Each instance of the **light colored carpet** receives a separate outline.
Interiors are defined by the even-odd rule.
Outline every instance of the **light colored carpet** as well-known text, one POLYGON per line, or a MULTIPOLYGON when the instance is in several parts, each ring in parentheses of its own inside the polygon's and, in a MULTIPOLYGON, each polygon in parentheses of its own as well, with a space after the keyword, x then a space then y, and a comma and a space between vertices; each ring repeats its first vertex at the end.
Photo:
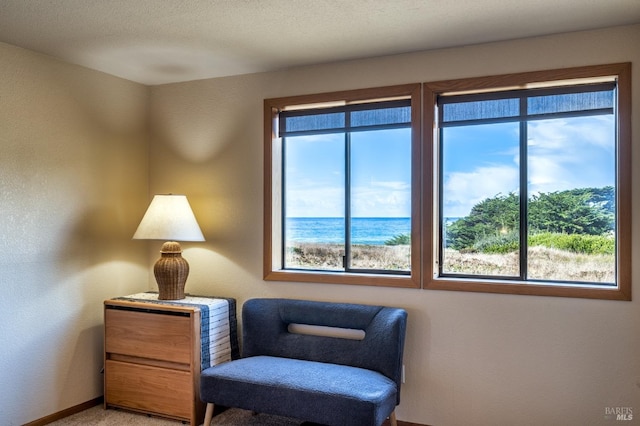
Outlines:
MULTIPOLYGON (((173 426, 182 425, 182 422, 159 418, 116 409, 103 410, 102 404, 73 415, 49 424, 53 426, 173 426)), ((211 426, 300 426, 303 422, 299 420, 284 417, 265 415, 267 414, 254 414, 249 411, 237 409, 229 409, 213 418, 211 426)))

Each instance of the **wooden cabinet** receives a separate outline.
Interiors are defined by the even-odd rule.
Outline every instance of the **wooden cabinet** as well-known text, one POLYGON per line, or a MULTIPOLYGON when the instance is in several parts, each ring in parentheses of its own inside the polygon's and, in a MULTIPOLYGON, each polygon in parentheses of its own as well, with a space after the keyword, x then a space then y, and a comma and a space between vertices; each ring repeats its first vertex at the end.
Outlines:
MULTIPOLYGON (((199 381, 202 368, 202 306, 185 299, 175 303, 138 300, 135 295, 124 298, 106 300, 104 308, 105 330, 105 408, 118 407, 188 422, 193 426, 201 424, 204 418, 204 406, 199 397, 199 381)), ((231 319, 235 321, 235 308, 231 319)), ((230 336, 227 327, 226 340, 230 336)), ((216 339, 220 339, 220 334, 216 333, 216 339)))

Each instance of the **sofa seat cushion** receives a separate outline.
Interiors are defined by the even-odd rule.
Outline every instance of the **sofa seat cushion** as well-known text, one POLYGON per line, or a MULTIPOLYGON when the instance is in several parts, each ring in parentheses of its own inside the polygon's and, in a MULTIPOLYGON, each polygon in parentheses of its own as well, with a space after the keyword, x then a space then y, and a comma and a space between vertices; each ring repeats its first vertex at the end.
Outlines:
POLYGON ((395 382, 380 373, 356 367, 302 360, 267 356, 255 356, 225 363, 204 370, 201 376, 201 400, 224 406, 237 407, 260 412, 291 417, 294 412, 296 418, 326 425, 373 426, 381 425, 395 408, 397 388, 395 382))

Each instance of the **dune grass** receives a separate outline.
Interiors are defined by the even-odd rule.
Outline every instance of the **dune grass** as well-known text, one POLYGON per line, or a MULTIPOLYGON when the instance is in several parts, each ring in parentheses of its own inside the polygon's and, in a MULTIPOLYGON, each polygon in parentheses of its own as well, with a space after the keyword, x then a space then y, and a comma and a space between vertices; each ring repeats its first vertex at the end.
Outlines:
MULTIPOLYGON (((353 245, 352 250, 351 268, 356 269, 388 270, 405 271, 410 270, 410 245, 353 245)), ((340 245, 316 243, 297 243, 296 245, 288 247, 286 254, 286 266, 292 268, 341 270, 343 266, 344 247, 340 245)))
MULTIPOLYGON (((615 283, 615 256, 600 254, 583 254, 539 246, 529 247, 528 264, 528 277, 531 279, 604 283, 615 283)), ((518 251, 504 254, 464 253, 447 249, 445 253, 444 267, 446 272, 477 275, 508 275, 515 276, 519 275, 518 266, 518 251)))
MULTIPOLYGON (((529 279, 606 283, 615 283, 615 255, 581 254, 539 246, 529 247, 529 279)), ((444 256, 445 272, 475 275, 518 276, 518 252, 502 254, 464 253, 447 249, 444 256)), ((352 259, 351 268, 357 269, 404 271, 410 270, 410 245, 354 245, 352 251, 352 259)), ((287 248, 286 263, 288 268, 332 270, 343 270, 344 249, 342 245, 314 243, 298 243, 287 248)))

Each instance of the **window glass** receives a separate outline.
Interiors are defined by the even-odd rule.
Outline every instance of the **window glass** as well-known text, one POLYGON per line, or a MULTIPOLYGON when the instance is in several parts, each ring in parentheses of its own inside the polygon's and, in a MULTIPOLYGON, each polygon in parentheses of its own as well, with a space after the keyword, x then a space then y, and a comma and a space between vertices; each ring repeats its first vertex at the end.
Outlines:
POLYGON ((519 115, 519 99, 498 99, 496 100, 487 100, 475 101, 471 100, 452 103, 446 103, 441 103, 443 122, 448 123, 460 121, 484 119, 497 118, 514 117, 519 115))
POLYGON ((409 272, 411 259, 410 243, 411 225, 411 136, 410 129, 405 128, 352 133, 351 138, 351 209, 350 244, 351 249, 350 268, 355 269, 373 269, 409 272))
POLYGON ((532 96, 527 99, 528 111, 529 115, 556 113, 559 112, 572 112, 589 111, 601 109, 611 109, 614 105, 614 92, 612 88, 608 90, 562 94, 555 94, 539 96, 532 96))
POLYGON ((613 285, 615 281, 615 172, 614 84, 593 86, 547 89, 541 97, 536 90, 525 90, 502 95, 498 93, 472 96, 474 102, 468 102, 468 96, 442 97, 442 125, 440 140, 442 180, 441 276, 490 277, 613 285), (460 105, 460 114, 446 114, 460 105), (540 114, 555 118, 537 119, 540 114), (506 96, 503 101, 495 96, 506 96))
POLYGON ((433 121, 435 132, 425 134, 426 150, 423 162, 433 164, 433 189, 427 187, 425 202, 433 205, 433 211, 426 210, 424 224, 434 223, 432 230, 427 226, 425 235, 434 240, 434 251, 423 265, 432 280, 425 280, 425 288, 437 289, 631 300, 631 278, 630 236, 631 216, 630 63, 427 83, 424 87, 425 101, 434 103, 425 109, 425 122, 433 121), (516 90, 504 88, 523 87, 516 90))
POLYGON ((410 269, 411 156, 410 101, 406 100, 319 109, 311 109, 281 114, 280 118, 285 130, 281 133, 284 137, 284 238, 285 244, 284 269, 304 269, 334 271, 348 271, 355 270, 408 273, 410 269), (331 129, 327 133, 320 129, 331 129))
POLYGON ((266 279, 274 279, 414 287, 419 285, 419 227, 419 172, 417 158, 419 146, 419 116, 414 109, 419 103, 419 84, 379 89, 336 93, 336 100, 329 94, 300 97, 305 103, 296 102, 298 98, 287 98, 264 101, 272 119, 266 122, 266 152, 271 152, 271 159, 265 163, 269 174, 269 192, 265 193, 266 230, 265 263, 266 279))
POLYGON ((344 229, 345 221, 345 169, 344 165, 345 151, 344 135, 339 133, 308 136, 297 136, 286 138, 284 145, 285 171, 284 188, 284 237, 285 245, 284 268, 341 270, 343 266, 345 235, 344 229))
POLYGON ((345 113, 328 113, 324 114, 320 113, 319 114, 309 115, 290 115, 287 119, 281 120, 282 125, 281 134, 299 132, 304 132, 309 133, 315 130, 320 131, 334 129, 340 129, 344 128, 345 113))
POLYGON ((615 120, 613 114, 599 114, 594 116, 533 121, 528 124, 528 216, 528 278, 533 279, 559 281, 568 281, 615 285, 616 212, 615 191, 615 120))
POLYGON ((264 276, 267 280, 412 287, 431 289, 631 300, 631 64, 624 63, 387 87, 265 100, 265 203, 264 276), (420 114, 426 126, 422 133, 420 114))
POLYGON ((520 154, 518 133, 519 123, 495 123, 464 126, 448 127, 442 130, 442 230, 444 245, 442 253, 442 273, 457 275, 518 277, 520 273, 518 258, 519 214, 519 160, 520 154), (508 251, 500 254, 498 247, 509 247, 508 251))

